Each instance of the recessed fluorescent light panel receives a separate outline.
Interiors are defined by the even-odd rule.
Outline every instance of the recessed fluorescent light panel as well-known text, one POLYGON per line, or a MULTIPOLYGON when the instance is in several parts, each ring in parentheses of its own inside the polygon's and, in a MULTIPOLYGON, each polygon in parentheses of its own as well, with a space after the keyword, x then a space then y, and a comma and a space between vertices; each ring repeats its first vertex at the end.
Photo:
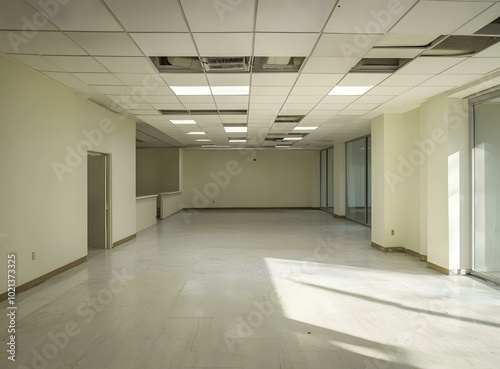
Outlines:
POLYGON ((200 142, 209 142, 212 140, 210 139, 198 139, 195 141, 200 142))
POLYGON ((297 141, 302 139, 302 137, 286 137, 282 139, 284 140, 282 141, 297 141))
POLYGON ((213 95, 249 95, 249 86, 212 86, 211 88, 213 95))
POLYGON ((317 126, 304 126, 302 127, 296 127, 292 130, 299 131, 312 131, 318 128, 317 126))
POLYGON ((327 94, 330 95, 343 95, 341 96, 351 95, 355 96, 358 95, 362 95, 364 94, 374 87, 375 86, 336 86, 327 94))
POLYGON ((208 86, 170 86, 171 89, 174 93, 175 94, 179 96, 188 95, 211 95, 210 87, 208 86))
POLYGON ((232 143, 244 143, 248 140, 244 139, 230 139, 229 142, 232 143))
POLYGON ((189 132, 186 134, 193 135, 204 135, 207 133, 203 132, 189 132))
POLYGON ((229 126, 225 126, 224 128, 225 132, 230 133, 246 133, 247 131, 247 127, 245 126, 246 127, 237 126, 233 127, 229 126))
POLYGON ((170 122, 177 125, 190 124, 196 124, 196 121, 191 119, 187 119, 189 120, 170 120, 170 122))

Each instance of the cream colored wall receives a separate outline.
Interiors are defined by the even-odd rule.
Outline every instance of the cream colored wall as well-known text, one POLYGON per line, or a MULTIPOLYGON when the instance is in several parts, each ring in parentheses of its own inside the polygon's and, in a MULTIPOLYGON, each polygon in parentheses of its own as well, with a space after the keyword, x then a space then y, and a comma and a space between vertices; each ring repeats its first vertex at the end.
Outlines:
POLYGON ((319 153, 314 151, 257 151, 249 150, 189 151, 185 150, 182 157, 183 183, 183 206, 200 208, 231 207, 314 207, 319 206, 319 179, 319 153))
MULTIPOLYGON (((6 260, 6 254, 14 251, 17 255, 17 285, 25 283, 87 255, 87 155, 67 154, 79 150, 85 153, 87 148, 111 154, 112 168, 112 226, 113 242, 135 234, 135 122, 125 119, 77 96, 69 89, 56 82, 17 63, 0 56, 0 110, 2 115, 0 126, 0 166, 1 170, 0 213, 0 260, 6 260), (84 135, 83 130, 94 133, 94 144, 84 135), (31 260, 31 253, 36 251, 36 260, 31 260)), ((6 263, 0 262, 0 293, 6 291, 5 268, 6 263)))
POLYGON ((161 193, 159 192, 170 192, 179 190, 179 148, 139 148, 136 152, 136 188, 137 196, 142 196, 161 193))

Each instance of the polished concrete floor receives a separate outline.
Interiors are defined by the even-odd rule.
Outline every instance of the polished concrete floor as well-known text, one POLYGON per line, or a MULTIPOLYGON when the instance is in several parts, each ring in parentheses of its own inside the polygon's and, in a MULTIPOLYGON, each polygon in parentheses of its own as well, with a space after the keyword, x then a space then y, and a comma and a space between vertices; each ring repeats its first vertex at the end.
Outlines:
MULTIPOLYGON (((91 250, 87 262, 18 296, 18 355, 16 364, 7 361, 2 348, 0 368, 100 369, 229 368, 281 369, 368 368, 497 368, 500 361, 500 289, 468 276, 448 277, 427 269, 425 264, 406 254, 383 253, 370 247, 370 229, 348 221, 335 219, 320 211, 208 211, 178 213, 139 233, 136 239, 110 251, 91 250)), ((5 349, 7 318, 3 312, 0 317, 0 339, 5 349)), ((7 304, 3 302, 0 309, 5 312, 7 304)))

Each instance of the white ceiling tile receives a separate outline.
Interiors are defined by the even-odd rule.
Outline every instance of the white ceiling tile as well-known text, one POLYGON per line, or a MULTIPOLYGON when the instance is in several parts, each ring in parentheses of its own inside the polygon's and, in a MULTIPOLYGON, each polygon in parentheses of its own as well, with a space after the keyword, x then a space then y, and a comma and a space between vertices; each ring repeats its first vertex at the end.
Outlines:
POLYGON ((355 58, 333 57, 310 57, 307 61, 302 73, 346 73, 350 71, 352 67, 358 63, 362 58, 355 58))
POLYGON ((179 103, 178 97, 174 96, 142 96, 143 99, 147 102, 151 104, 166 104, 179 103))
POLYGON ((438 87, 442 86, 455 87, 460 86, 472 81, 481 77, 483 75, 455 75, 442 74, 429 79, 418 86, 433 87, 438 87))
POLYGON ((165 82, 159 74, 153 74, 131 73, 114 73, 121 81, 127 85, 134 86, 143 86, 147 89, 148 86, 166 86, 165 82))
POLYGON ((251 104, 256 104, 277 103, 281 103, 282 104, 286 100, 287 96, 269 96, 255 95, 251 95, 250 100, 251 104))
MULTIPOLYGON (((252 73, 252 86, 289 86, 293 86, 299 74, 293 73, 252 73)), ((252 93, 254 92, 253 87, 252 88, 252 93)))
POLYGON ((321 101, 324 96, 324 95, 319 96, 303 95, 305 96, 295 95, 290 95, 286 101, 286 104, 290 104, 309 103, 313 103, 314 105, 321 101))
POLYGON ((178 96, 180 102, 183 103, 195 103, 212 104, 214 103, 214 99, 212 95, 208 96, 178 96))
MULTIPOLYGON (((153 107, 154 108, 160 110, 184 110, 184 106, 182 104, 178 103, 155 103, 151 104, 153 107)), ((181 119, 186 119, 185 117, 181 119)))
POLYGON ((153 0, 104 0, 128 32, 187 32, 188 28, 185 22, 181 7, 177 1, 153 0))
POLYGON ((0 52, 6 53, 37 54, 32 50, 31 50, 25 45, 29 43, 26 38, 19 38, 20 34, 16 34, 12 32, 0 32, 0 52))
POLYGON ((118 95, 107 94, 106 97, 107 97, 114 102, 119 103, 131 103, 129 104, 138 103, 144 104, 148 102, 145 101, 140 97, 136 95, 128 94, 116 94, 118 95))
MULTIPOLYGON (((170 95, 174 95, 172 91, 169 87, 163 86, 154 86, 150 85, 152 86, 146 86, 146 92, 147 96, 170 95)), ((144 88, 144 86, 130 86, 130 87, 133 91, 137 91, 136 93, 141 93, 139 92, 138 91, 142 91, 144 88)))
POLYGON ((344 76, 344 74, 301 74, 297 81, 296 86, 327 86, 332 87, 336 85, 344 76))
POLYGON ((359 103, 359 98, 355 103, 351 104, 344 109, 347 110, 362 110, 369 111, 378 107, 381 104, 376 103, 372 103, 368 104, 364 103, 359 103))
POLYGON ((345 116, 343 115, 350 116, 360 116, 365 114, 369 112, 371 110, 344 110, 338 113, 339 116, 345 116))
POLYGON ((312 108, 304 107, 300 108, 295 108, 294 105, 290 105, 292 106, 283 106, 279 113, 282 115, 296 115, 294 114, 306 115, 311 109, 312 108))
POLYGON ((134 94, 130 88, 126 86, 101 85, 93 85, 95 86, 91 86, 103 94, 118 95, 125 95, 129 96, 134 95, 134 94))
POLYGON ((72 73, 72 75, 84 82, 90 85, 113 85, 118 86, 123 84, 119 79, 112 74, 108 73, 72 73))
POLYGON ((470 58, 466 60, 443 72, 443 74, 458 74, 463 75, 484 74, 489 73, 495 70, 500 68, 500 58, 470 58))
POLYGON ((44 74, 65 85, 77 91, 87 94, 93 94, 97 91, 94 88, 89 86, 80 80, 76 78, 68 73, 46 72, 44 74))
MULTIPOLYGON (((99 0, 71 1, 59 1, 54 2, 57 6, 57 11, 53 9, 50 18, 51 22, 64 31, 122 31, 122 27, 120 26, 106 6, 99 0)), ((25 0, 41 13, 46 14, 47 3, 49 7, 51 2, 35 0, 25 0)))
POLYGON ((379 95, 381 96, 375 95, 362 95, 357 101, 356 99, 356 103, 360 103, 364 104, 371 103, 377 103, 379 104, 384 103, 388 101, 394 97, 389 95, 390 96, 379 95))
POLYGON ((437 34, 432 35, 426 34, 410 34, 406 33, 402 34, 393 33, 389 33, 384 35, 375 45, 377 47, 401 47, 410 48, 414 47, 420 49, 424 48, 430 44, 441 35, 437 34))
POLYGON ((391 76, 391 74, 385 73, 349 73, 336 85, 341 86, 373 86, 377 85, 386 79, 391 76))
POLYGON ((256 30, 262 32, 318 32, 322 30, 335 3, 334 1, 324 0, 297 0, 293 1, 287 0, 259 0, 257 12, 256 30))
POLYGON ((171 74, 161 74, 161 76, 168 85, 173 86, 207 86, 208 83, 204 73, 196 74, 177 74, 173 73, 171 74))
POLYGON ((103 73, 108 71, 104 67, 93 58, 89 56, 46 56, 46 59, 57 65, 64 70, 68 72, 90 72, 103 73))
POLYGON ((491 5, 491 2, 475 1, 469 1, 465 2, 459 1, 419 1, 390 31, 390 33, 411 33, 415 34, 422 33, 447 35, 451 33, 476 16, 491 5), (425 21, 425 26, 422 25, 425 21))
POLYGON ((243 109, 247 109, 248 107, 248 103, 221 103, 217 102, 217 107, 220 109, 234 110, 243 109))
MULTIPOLYGON (((34 38, 28 39, 26 45, 37 54, 48 55, 87 55, 87 53, 76 44, 68 37, 64 33, 60 32, 49 31, 47 32, 38 32, 34 38)), ((22 33, 12 32, 19 37, 23 37, 22 33)))
POLYGON ((69 32, 65 33, 70 37, 88 53, 94 56, 141 56, 143 55, 129 36, 125 33, 93 32, 69 32))
POLYGON ((219 103, 232 104, 241 103, 248 104, 249 100, 249 96, 214 96, 215 100, 219 105, 219 103))
POLYGON ((361 36, 358 34, 323 34, 320 38, 313 52, 312 56, 327 57, 335 57, 358 58, 362 58, 382 36, 380 35, 372 35, 366 34, 366 41, 361 44, 355 41, 361 36))
POLYGON ((146 74, 152 70, 152 65, 149 59, 144 57, 97 57, 96 59, 102 64, 109 70, 114 73, 142 73, 146 74))
POLYGON ((147 115, 160 116, 161 113, 156 110, 152 107, 150 108, 152 109, 129 109, 129 112, 137 116, 140 115, 147 115))
POLYGON ((211 86, 250 86, 250 73, 241 73, 221 74, 211 73, 207 74, 208 80, 211 86))
POLYGON ((496 3, 486 10, 452 33, 458 35, 471 35, 478 31, 489 23, 493 22, 496 18, 500 17, 500 2, 496 2, 496 3))
POLYGON ((2 10, 0 13, 0 29, 20 30, 26 27, 27 20, 28 21, 35 25, 37 30, 55 30, 57 29, 49 20, 45 15, 45 12, 42 13, 36 10, 25 2, 17 0, 2 0, 0 3, 2 10))
POLYGON ((257 33, 255 36, 255 43, 254 56, 308 56, 313 48, 318 38, 318 34, 298 33, 257 33))
POLYGON ((215 1, 185 0, 181 0, 183 9, 192 32, 248 32, 253 31, 255 0, 233 0, 223 1, 219 0, 215 1))
POLYGON ((184 103, 185 108, 191 110, 216 110, 217 108, 216 104, 214 103, 209 104, 195 103, 184 103))
POLYGON ((367 58, 415 58, 426 49, 422 48, 381 48, 377 47, 370 50, 364 57, 367 58))
MULTIPOLYGON (((400 0, 396 1, 378 0, 340 0, 326 26, 324 31, 334 33, 383 34, 387 32, 418 0, 400 0)), ((367 40, 362 35, 357 42, 361 45, 367 40)))
POLYGON ((270 114, 278 109, 278 110, 282 107, 283 103, 279 102, 273 103, 270 102, 266 103, 254 103, 250 102, 250 108, 251 114, 254 110, 261 111, 267 110, 269 114, 270 114))
POLYGON ((131 33, 130 35, 141 49, 147 56, 198 56, 195 46, 189 33, 131 33))
POLYGON ((62 72, 65 71, 55 64, 45 58, 41 56, 35 55, 16 55, 14 54, 10 56, 30 67, 39 71, 62 72))
POLYGON ((325 96, 321 102, 321 105, 326 103, 327 104, 332 104, 347 103, 351 103, 358 99, 360 97, 358 96, 337 96, 331 95, 333 96, 325 96))
POLYGON ((246 123, 247 119, 247 116, 245 115, 222 115, 221 117, 221 121, 224 123, 246 123))
POLYGON ((342 103, 336 102, 322 102, 315 107, 315 111, 322 110, 341 110, 348 106, 355 99, 350 99, 350 101, 342 103))
POLYGON ((200 56, 204 57, 211 56, 248 56, 252 55, 252 49, 253 35, 250 33, 195 33, 193 34, 200 56))
POLYGON ((414 60, 413 60, 407 64, 397 71, 397 74, 438 74, 465 60, 465 58, 453 57, 420 57, 414 60))
MULTIPOLYGON (((293 83, 287 86, 261 86, 255 85, 252 79, 252 85, 250 90, 252 95, 259 96, 287 96, 289 93, 293 85, 293 83)), ((263 83, 259 78, 258 83, 263 83)), ((256 77, 254 73, 252 78, 256 77)))
POLYGON ((497 43, 474 55, 474 57, 485 57, 483 58, 491 57, 500 58, 500 42, 497 42, 497 43))
POLYGON ((385 86, 392 87, 403 86, 401 87, 407 86, 409 87, 416 86, 428 79, 434 76, 432 75, 408 75, 396 74, 398 75, 393 75, 381 83, 380 86, 385 86))
POLYGON ((376 86, 370 90, 364 95, 367 96, 371 95, 380 96, 396 96, 410 89, 412 87, 410 86, 393 86, 389 87, 383 86, 376 86))
POLYGON ((295 86, 292 90, 290 94, 291 96, 295 95, 304 96, 308 95, 311 96, 324 96, 330 91, 332 87, 330 86, 322 86, 318 87, 306 86, 307 87, 301 86, 295 86))

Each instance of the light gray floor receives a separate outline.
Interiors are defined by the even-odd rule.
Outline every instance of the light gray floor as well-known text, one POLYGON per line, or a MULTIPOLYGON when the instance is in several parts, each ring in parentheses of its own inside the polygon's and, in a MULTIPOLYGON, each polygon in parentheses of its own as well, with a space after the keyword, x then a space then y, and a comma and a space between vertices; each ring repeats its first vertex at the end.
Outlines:
MULTIPOLYGON (((320 211, 204 211, 177 214, 140 233, 136 239, 113 250, 94 253, 87 262, 18 296, 18 361, 14 364, 6 361, 3 348, 0 358, 0 368, 17 368, 21 364, 29 368, 121 369, 134 368, 257 368, 261 369, 310 368, 497 368, 500 361, 500 290, 472 277, 448 277, 426 269, 425 264, 406 254, 386 254, 370 247, 370 229, 348 221, 337 220, 320 211)), ((4 347, 6 342, 6 313, 0 315, 0 338, 4 347)), ((5 313, 7 307, 4 301, 0 308, 5 313)))

